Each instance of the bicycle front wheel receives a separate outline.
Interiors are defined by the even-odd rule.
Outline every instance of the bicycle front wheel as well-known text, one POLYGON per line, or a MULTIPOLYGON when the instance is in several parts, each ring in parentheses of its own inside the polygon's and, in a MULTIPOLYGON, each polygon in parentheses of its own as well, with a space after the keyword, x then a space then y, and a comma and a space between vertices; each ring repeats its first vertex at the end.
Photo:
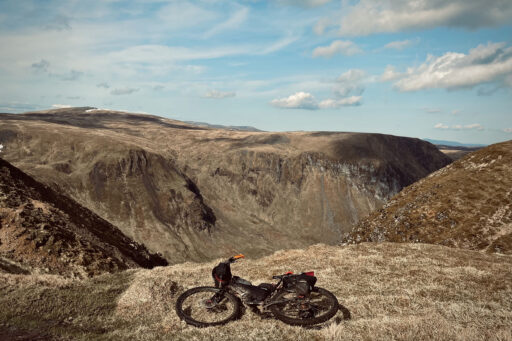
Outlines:
POLYGON ((270 306, 270 309, 276 318, 290 325, 313 325, 325 322, 334 316, 337 312, 339 308, 339 304, 337 299, 334 294, 325 289, 316 287, 307 297, 300 297, 294 292, 283 290, 277 294, 273 300, 282 302, 270 306))
POLYGON ((212 287, 198 287, 187 290, 179 296, 176 302, 176 311, 178 316, 188 324, 198 327, 204 327, 221 325, 235 319, 239 316, 241 308, 240 301, 233 295, 223 290, 212 287))

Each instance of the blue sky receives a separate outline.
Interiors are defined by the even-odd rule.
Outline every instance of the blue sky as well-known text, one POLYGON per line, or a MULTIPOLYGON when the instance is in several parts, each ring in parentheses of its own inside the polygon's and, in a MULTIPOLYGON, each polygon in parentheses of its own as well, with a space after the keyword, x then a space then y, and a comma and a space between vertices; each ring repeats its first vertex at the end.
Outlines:
POLYGON ((376 132, 407 136, 487 144, 512 139, 512 0, 418 0, 414 1, 390 0, 331 1, 327 0, 225 1, 207 0, 199 1, 143 0, 125 1, 59 1, 1 0, 0 5, 0 112, 14 112, 70 106, 84 106, 149 113, 171 118, 230 125, 250 125, 269 131, 315 130, 376 132))

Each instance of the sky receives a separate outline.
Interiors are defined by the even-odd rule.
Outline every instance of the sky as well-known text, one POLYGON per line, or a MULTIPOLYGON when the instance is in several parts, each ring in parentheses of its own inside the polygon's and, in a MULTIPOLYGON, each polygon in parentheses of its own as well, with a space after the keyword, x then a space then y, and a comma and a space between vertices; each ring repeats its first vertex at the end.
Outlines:
POLYGON ((165 0, 100 1, 56 0, 0 0, 0 112, 18 112, 72 106, 84 106, 153 114, 180 120, 229 125, 246 125, 269 131, 344 131, 371 132, 481 144, 489 144, 512 139, 512 1, 508 0, 345 0, 341 1, 327 0, 222 1, 218 0, 179 1, 165 0))

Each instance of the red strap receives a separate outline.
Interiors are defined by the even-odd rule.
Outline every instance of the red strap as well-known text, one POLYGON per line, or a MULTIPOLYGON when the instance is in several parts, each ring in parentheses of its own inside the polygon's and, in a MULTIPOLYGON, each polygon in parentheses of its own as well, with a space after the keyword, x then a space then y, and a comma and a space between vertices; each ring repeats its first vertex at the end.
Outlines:
POLYGON ((227 281, 225 280, 220 279, 216 274, 214 276, 216 280, 223 283, 227 281))

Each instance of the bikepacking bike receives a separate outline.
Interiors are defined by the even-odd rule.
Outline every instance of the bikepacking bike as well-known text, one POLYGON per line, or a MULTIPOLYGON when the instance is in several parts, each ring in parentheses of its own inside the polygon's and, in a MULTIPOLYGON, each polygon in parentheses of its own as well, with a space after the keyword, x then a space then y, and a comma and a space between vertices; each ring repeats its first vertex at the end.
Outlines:
POLYGON ((276 318, 288 324, 293 325, 309 326, 325 322, 330 319, 337 313, 339 306, 337 298, 328 290, 315 286, 317 279, 312 271, 299 274, 290 272, 273 277, 278 283, 263 283, 256 286, 237 276, 232 276, 230 264, 244 257, 240 254, 218 264, 212 271, 215 287, 197 287, 187 290, 178 297, 176 304, 177 315, 188 324, 198 327, 205 327, 221 325, 238 318, 241 313, 242 303, 254 309, 261 314, 270 313, 276 318))

